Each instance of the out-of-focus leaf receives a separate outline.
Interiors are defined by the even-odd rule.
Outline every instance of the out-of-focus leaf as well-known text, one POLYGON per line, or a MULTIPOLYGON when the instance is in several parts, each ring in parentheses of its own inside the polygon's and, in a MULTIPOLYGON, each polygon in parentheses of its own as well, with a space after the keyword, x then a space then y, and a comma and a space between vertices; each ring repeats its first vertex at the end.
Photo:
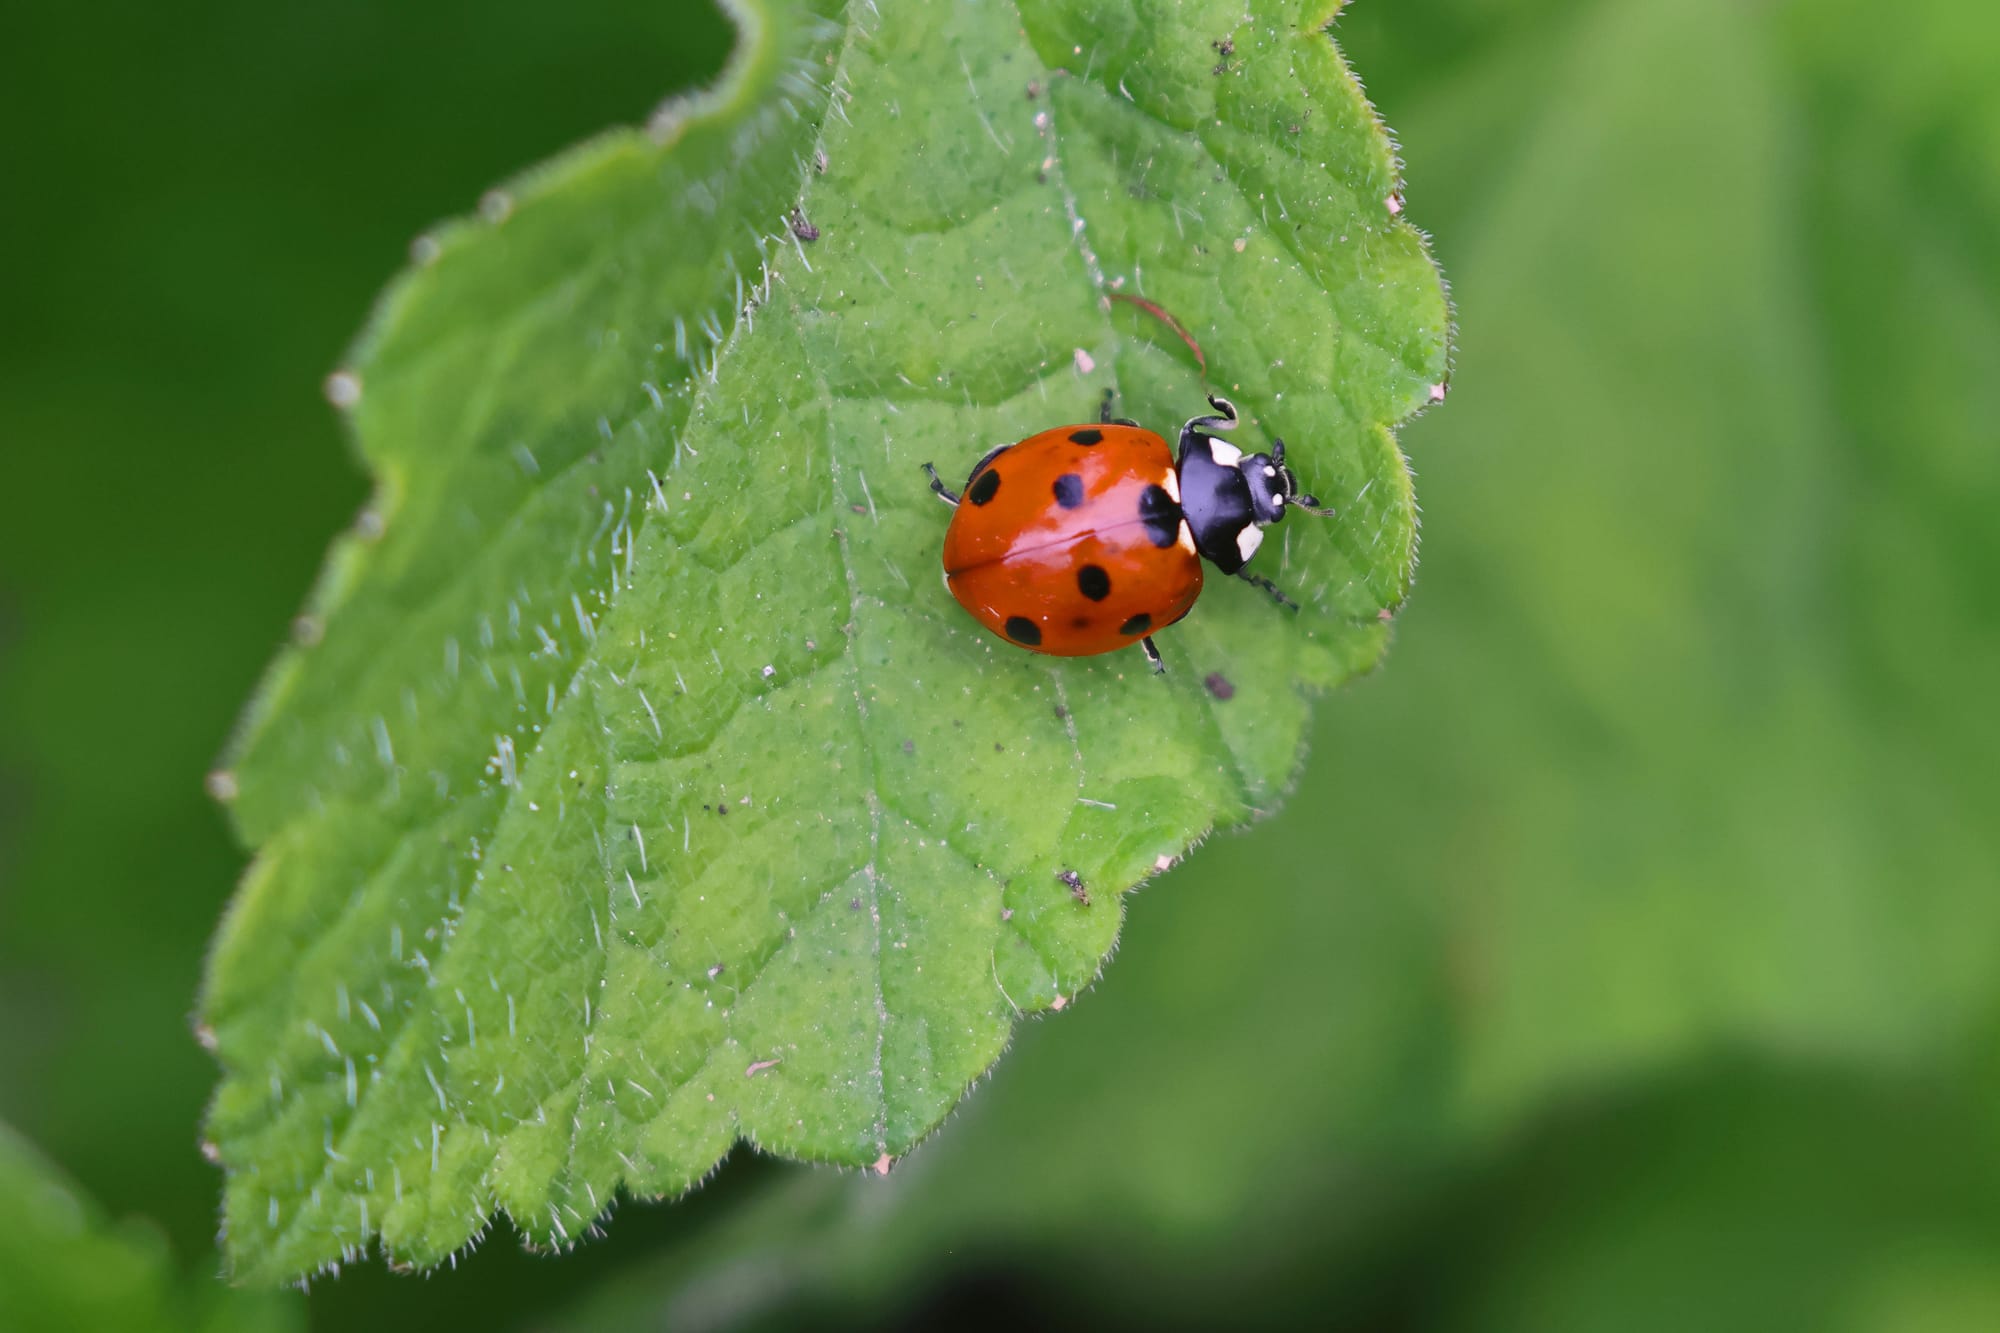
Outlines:
POLYGON ((302 1304, 295 1296, 231 1291, 209 1278, 183 1284, 177 1277, 162 1239, 149 1225, 111 1222, 46 1160, 10 1128, 0 1124, 0 1328, 12 1333, 74 1333, 78 1330, 116 1330, 127 1333, 271 1333, 302 1327, 302 1304))
POLYGON ((1861 1078, 1795 1069, 1780 1073, 1727 1061, 1645 1095, 1629 1095, 1541 1125, 1451 1229, 1455 1281, 1439 1302, 1451 1311, 1436 1327, 1467 1332, 1532 1327, 1560 1333, 1662 1333, 1696 1327, 1716 1333, 1753 1333, 1782 1328, 1838 1329, 1848 1333, 1965 1333, 1990 1326, 2000 1292, 2000 1157, 1987 1122, 1991 1082, 1861 1078))
POLYGON ((379 484, 215 780, 259 857, 216 941, 202 1015, 225 1068, 209 1130, 226 1171, 227 1249, 241 1275, 278 1280, 355 1256, 376 1238, 400 1261, 438 1263, 505 1211, 538 1244, 581 1237, 623 1189, 653 1195, 689 1188, 740 1138, 789 1157, 884 1168, 933 1128, 999 1053, 1021 1013, 1060 1007, 1096 974, 1118 931, 1122 893, 1207 832, 1275 809, 1297 765, 1310 694, 1375 662, 1409 580, 1415 509, 1390 427, 1442 392, 1447 316, 1439 277, 1403 208, 1388 141, 1309 5, 1215 3, 1096 12, 1089 6, 774 5, 743 10, 745 40, 719 90, 582 149, 490 196, 483 219, 437 232, 389 296, 352 366, 329 383, 379 484), (1199 406, 1203 384, 1181 339, 1125 295, 1164 309, 1199 337, 1212 381, 1249 409, 1245 445, 1279 431, 1338 523, 1294 519, 1261 560, 1307 604, 1297 619, 1232 581, 1162 641, 1173 673, 1157 681, 1139 657, 1053 662, 997 645, 963 618, 935 577, 945 515, 919 478, 923 460, 961 473, 992 444, 1088 416, 1111 386, 1129 412, 1163 424, 1199 406))

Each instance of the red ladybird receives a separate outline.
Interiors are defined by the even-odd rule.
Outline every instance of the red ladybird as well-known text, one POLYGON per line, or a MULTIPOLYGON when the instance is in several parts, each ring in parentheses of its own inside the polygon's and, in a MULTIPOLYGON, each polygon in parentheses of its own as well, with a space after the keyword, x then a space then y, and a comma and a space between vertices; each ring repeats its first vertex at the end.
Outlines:
POLYGON ((1272 583, 1243 569, 1269 526, 1281 520, 1288 505, 1327 515, 1284 465, 1284 442, 1274 439, 1271 453, 1246 456, 1212 434, 1235 426, 1238 414, 1227 399, 1209 397, 1217 414, 1187 421, 1176 457, 1162 437, 1129 421, 1109 418, 1109 394, 1098 424, 1057 427, 992 451, 972 469, 962 497, 947 490, 929 463, 931 489, 956 508, 942 548, 946 583, 957 600, 988 629, 1020 647, 1058 656, 1087 656, 1141 644, 1157 671, 1164 669, 1150 634, 1186 616, 1203 588, 1203 560, 1261 587, 1286 606, 1297 608, 1272 583))

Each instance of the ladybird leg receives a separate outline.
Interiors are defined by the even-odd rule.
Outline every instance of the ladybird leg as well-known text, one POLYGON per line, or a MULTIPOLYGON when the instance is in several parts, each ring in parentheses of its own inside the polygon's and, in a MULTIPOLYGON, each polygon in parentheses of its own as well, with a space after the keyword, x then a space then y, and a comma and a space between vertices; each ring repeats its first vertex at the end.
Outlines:
POLYGON ((1099 424, 1112 424, 1133 427, 1140 424, 1132 419, 1112 416, 1112 410, 1115 400, 1116 392, 1114 388, 1106 387, 1100 405, 1099 424))
POLYGON ((933 465, 925 462, 922 469, 928 474, 930 488, 942 499, 947 503, 955 507, 960 503, 960 496, 948 490, 942 482, 933 465))
POLYGON ((1151 635, 1147 635, 1141 641, 1141 645, 1150 662, 1153 673, 1157 675, 1165 673, 1166 667, 1151 635))
POLYGON ((1237 572, 1238 577, 1262 589, 1278 603, 1296 612, 1301 608, 1270 580, 1251 573, 1245 569, 1237 572))
POLYGON ((1238 422, 1238 414, 1231 401, 1215 395, 1208 395, 1208 401, 1218 415, 1198 417, 1189 420, 1183 427, 1182 438, 1184 443, 1192 433, 1213 433, 1232 429, 1238 422))

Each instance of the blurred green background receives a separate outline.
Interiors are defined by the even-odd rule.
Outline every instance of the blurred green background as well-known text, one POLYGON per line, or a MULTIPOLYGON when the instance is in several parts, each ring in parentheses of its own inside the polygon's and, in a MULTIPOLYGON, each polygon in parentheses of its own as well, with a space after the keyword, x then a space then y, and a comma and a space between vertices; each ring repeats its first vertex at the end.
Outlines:
MULTIPOLYGON (((1942 1333, 2000 1328, 2000 243, 2000 11, 1982 1, 1359 0, 1335 31, 1407 150, 1410 216, 1432 231, 1459 308, 1458 368, 1449 402, 1405 430, 1426 517, 1420 584, 1384 670, 1322 706, 1311 765, 1281 818, 1215 844, 1137 896, 1108 977, 1070 1013, 1033 1025, 942 1134, 883 1183, 780 1167, 741 1153, 691 1201, 620 1209, 608 1239, 551 1263, 496 1235, 453 1271, 413 1280, 367 1265, 288 1303, 312 1328, 648 1328, 934 1321, 980 1313, 1058 1326, 1313 1321, 1350 1329, 1823 1329, 1942 1333)), ((318 387, 415 234, 501 177, 717 68, 728 29, 702 4, 210 3, 186 11, 115 2, 14 13, 0 69, 0 1115, 200 1289, 211 1271, 216 1178, 195 1147, 212 1065, 186 1034, 205 939, 242 863, 200 782, 336 530, 365 494, 318 387)))

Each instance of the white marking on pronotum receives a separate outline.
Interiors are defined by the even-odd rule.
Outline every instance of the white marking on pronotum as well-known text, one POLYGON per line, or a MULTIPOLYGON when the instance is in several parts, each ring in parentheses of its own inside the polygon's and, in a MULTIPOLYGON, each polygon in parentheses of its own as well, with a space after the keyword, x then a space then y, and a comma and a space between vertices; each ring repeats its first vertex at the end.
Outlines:
POLYGON ((1210 438, 1209 443, 1212 458, 1219 465, 1225 467, 1236 467, 1242 458, 1241 449, 1220 439, 1210 438))
POLYGON ((1240 531, 1237 538, 1237 547, 1243 560, 1248 561, 1260 547, 1264 537, 1263 529, 1253 524, 1240 531))

